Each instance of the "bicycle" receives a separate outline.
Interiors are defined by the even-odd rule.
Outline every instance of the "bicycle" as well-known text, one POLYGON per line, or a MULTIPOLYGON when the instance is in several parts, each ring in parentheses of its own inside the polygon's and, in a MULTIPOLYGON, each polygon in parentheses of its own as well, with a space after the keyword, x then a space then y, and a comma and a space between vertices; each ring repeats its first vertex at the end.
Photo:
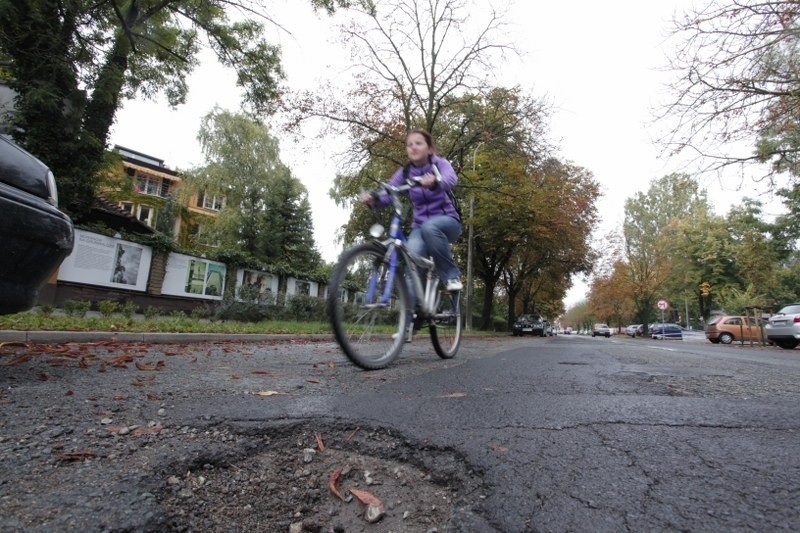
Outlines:
POLYGON ((328 308, 336 340, 350 361, 364 369, 371 370, 385 368, 399 356, 406 341, 410 339, 410 320, 414 319, 413 330, 428 326, 434 350, 440 358, 449 359, 456 355, 461 341, 462 325, 460 302, 460 291, 446 291, 444 284, 437 276, 432 259, 419 256, 408 250, 402 227, 404 217, 400 196, 418 184, 414 181, 410 181, 398 187, 383 183, 380 188, 390 196, 394 211, 388 235, 384 237, 384 227, 377 223, 369 230, 373 240, 353 246, 342 254, 333 271, 329 285, 328 308), (410 309, 409 284, 414 293, 417 304, 415 310, 410 309), (352 292, 356 293, 355 301, 351 305, 348 301, 352 292), (426 272, 424 286, 419 272, 426 272))

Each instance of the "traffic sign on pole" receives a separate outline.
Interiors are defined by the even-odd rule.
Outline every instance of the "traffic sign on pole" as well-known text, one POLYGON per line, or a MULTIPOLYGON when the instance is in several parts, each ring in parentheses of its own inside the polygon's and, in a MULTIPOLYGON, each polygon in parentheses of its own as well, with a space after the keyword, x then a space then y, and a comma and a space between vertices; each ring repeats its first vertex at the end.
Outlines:
POLYGON ((663 311, 668 309, 669 305, 667 301, 665 300, 659 300, 657 303, 657 307, 658 309, 663 311))

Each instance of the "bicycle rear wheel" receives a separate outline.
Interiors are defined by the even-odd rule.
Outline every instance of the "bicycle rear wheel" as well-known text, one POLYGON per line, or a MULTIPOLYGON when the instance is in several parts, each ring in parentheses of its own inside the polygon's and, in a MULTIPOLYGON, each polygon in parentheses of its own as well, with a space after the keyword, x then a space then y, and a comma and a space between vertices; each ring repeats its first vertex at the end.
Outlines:
POLYGON ((455 356, 460 346, 462 327, 462 321, 460 301, 461 291, 451 292, 442 290, 439 294, 439 301, 436 307, 436 312, 431 320, 430 331, 432 344, 437 354, 444 359, 449 359, 455 356))
POLYGON ((328 297, 328 309, 336 340, 350 361, 360 367, 368 370, 384 368, 397 358, 402 349, 409 318, 407 290, 400 267, 392 273, 389 267, 389 255, 387 247, 379 243, 372 242, 355 246, 342 254, 332 273, 328 297), (385 290, 389 287, 388 298, 385 290))

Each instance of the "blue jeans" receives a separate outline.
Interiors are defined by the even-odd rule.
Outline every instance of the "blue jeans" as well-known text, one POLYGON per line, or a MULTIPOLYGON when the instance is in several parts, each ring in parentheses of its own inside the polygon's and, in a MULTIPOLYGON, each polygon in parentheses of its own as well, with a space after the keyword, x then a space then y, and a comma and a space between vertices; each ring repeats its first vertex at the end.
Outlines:
POLYGON ((447 280, 460 277, 460 271, 454 261, 451 253, 450 244, 456 241, 462 231, 462 224, 456 219, 446 215, 439 215, 429 219, 418 228, 413 229, 408 238, 407 245, 408 249, 420 256, 433 259, 437 273, 440 279, 446 282, 447 280))

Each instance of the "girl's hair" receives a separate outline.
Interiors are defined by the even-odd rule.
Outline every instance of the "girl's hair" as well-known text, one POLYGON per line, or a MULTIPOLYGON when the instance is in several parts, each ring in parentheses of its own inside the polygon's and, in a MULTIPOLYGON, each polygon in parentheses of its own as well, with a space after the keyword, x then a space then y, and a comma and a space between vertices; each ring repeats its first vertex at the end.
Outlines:
POLYGON ((413 128, 407 132, 407 137, 414 133, 422 135, 426 142, 426 143, 430 149, 435 150, 433 138, 431 134, 427 131, 423 129, 419 128, 413 128))

